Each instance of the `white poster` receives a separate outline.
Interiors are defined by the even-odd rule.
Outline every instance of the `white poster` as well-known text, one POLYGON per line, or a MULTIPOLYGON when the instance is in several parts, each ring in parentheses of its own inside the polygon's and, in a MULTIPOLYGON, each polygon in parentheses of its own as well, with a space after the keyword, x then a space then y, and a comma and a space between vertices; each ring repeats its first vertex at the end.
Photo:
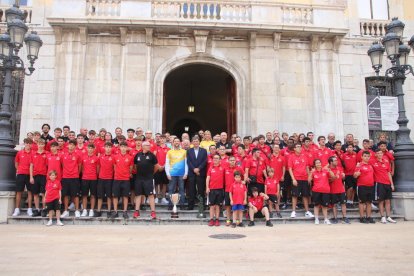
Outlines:
POLYGON ((398 101, 397 97, 381 96, 380 98, 381 114, 382 126, 382 130, 387 131, 396 131, 398 128, 397 120, 398 118, 398 101))

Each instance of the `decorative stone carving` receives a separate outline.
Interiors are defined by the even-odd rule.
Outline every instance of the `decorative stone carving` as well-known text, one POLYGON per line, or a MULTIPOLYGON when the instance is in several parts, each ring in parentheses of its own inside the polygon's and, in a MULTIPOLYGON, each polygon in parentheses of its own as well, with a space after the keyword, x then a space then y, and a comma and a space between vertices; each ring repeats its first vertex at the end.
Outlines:
POLYGON ((280 47, 281 33, 273 33, 273 47, 275 50, 279 50, 280 47))
POLYGON ((194 30, 194 34, 196 50, 197 53, 205 53, 206 49, 207 39, 209 32, 210 31, 200 30, 194 30))
POLYGON ((80 41, 82 45, 86 45, 87 41, 87 33, 88 35, 87 27, 79 27, 80 35, 80 41))
POLYGON ((320 39, 319 35, 312 35, 311 38, 311 51, 314 52, 318 51, 319 49, 320 43, 320 39))
POLYGON ((254 49, 256 46, 256 37, 257 33, 255 32, 250 32, 249 35, 249 41, 250 49, 254 49))
POLYGON ((60 45, 62 42, 62 27, 59 27, 57 26, 53 28, 55 35, 55 41, 56 45, 60 45))
POLYGON ((145 28, 146 34, 146 44, 147 46, 151 46, 153 43, 153 29, 151 28, 145 28))
POLYGON ((126 27, 120 27, 120 41, 122 46, 126 45, 127 29, 126 27))

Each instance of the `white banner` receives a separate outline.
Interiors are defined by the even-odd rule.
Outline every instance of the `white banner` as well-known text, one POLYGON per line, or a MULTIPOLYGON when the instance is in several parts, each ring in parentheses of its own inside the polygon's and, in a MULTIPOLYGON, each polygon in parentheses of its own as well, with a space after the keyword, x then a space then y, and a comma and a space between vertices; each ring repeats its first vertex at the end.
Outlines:
POLYGON ((382 126, 382 130, 387 131, 396 131, 399 127, 396 121, 397 121, 398 117, 398 101, 397 97, 381 96, 380 98, 381 114, 382 126))

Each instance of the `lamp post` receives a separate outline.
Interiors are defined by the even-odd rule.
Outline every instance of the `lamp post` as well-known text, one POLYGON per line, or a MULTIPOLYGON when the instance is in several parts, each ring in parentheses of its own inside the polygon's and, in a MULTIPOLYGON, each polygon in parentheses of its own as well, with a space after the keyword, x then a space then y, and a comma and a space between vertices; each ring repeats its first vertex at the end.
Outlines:
POLYGON ((24 15, 17 4, 5 11, 6 17, 7 29, 6 33, 0 35, 0 69, 4 75, 3 95, 0 110, 0 162, 1 166, 0 173, 0 192, 7 191, 14 191, 15 187, 15 175, 14 158, 16 153, 12 135, 12 126, 11 122, 12 114, 11 102, 12 93, 16 93, 16 91, 12 91, 12 73, 16 71, 22 71, 28 76, 32 74, 35 69, 33 66, 38 56, 39 49, 42 45, 42 41, 35 31, 27 35, 28 27, 24 22, 24 15), (18 55, 20 49, 25 42, 27 49, 27 57, 30 64, 27 68, 23 61, 18 55))
MULTIPOLYGON (((414 75, 412 66, 407 64, 410 48, 403 44, 403 33, 405 24, 396 18, 393 18, 391 23, 387 27, 387 32, 381 41, 382 46, 379 42, 374 43, 368 51, 368 55, 370 56, 373 68, 378 76, 382 63, 382 57, 385 51, 393 66, 385 70, 385 75, 392 78, 394 81, 396 95, 398 99, 398 112, 399 114, 397 122, 399 127, 396 133, 397 138, 395 146, 395 171, 394 180, 397 192, 414 192, 414 145, 410 137, 410 130, 407 126, 408 120, 406 113, 404 99, 403 85, 407 75, 410 74, 414 75)), ((414 48, 414 35, 410 40, 408 44, 414 48)))

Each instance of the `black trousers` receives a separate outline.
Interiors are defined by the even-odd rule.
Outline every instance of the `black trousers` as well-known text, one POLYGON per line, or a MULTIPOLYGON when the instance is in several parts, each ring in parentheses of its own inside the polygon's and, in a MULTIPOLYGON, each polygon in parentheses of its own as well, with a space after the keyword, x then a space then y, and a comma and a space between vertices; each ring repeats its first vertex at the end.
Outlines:
POLYGON ((195 197, 201 195, 203 202, 205 202, 206 182, 205 176, 190 175, 188 178, 189 182, 188 191, 188 207, 190 208, 194 208, 195 202, 195 197))

